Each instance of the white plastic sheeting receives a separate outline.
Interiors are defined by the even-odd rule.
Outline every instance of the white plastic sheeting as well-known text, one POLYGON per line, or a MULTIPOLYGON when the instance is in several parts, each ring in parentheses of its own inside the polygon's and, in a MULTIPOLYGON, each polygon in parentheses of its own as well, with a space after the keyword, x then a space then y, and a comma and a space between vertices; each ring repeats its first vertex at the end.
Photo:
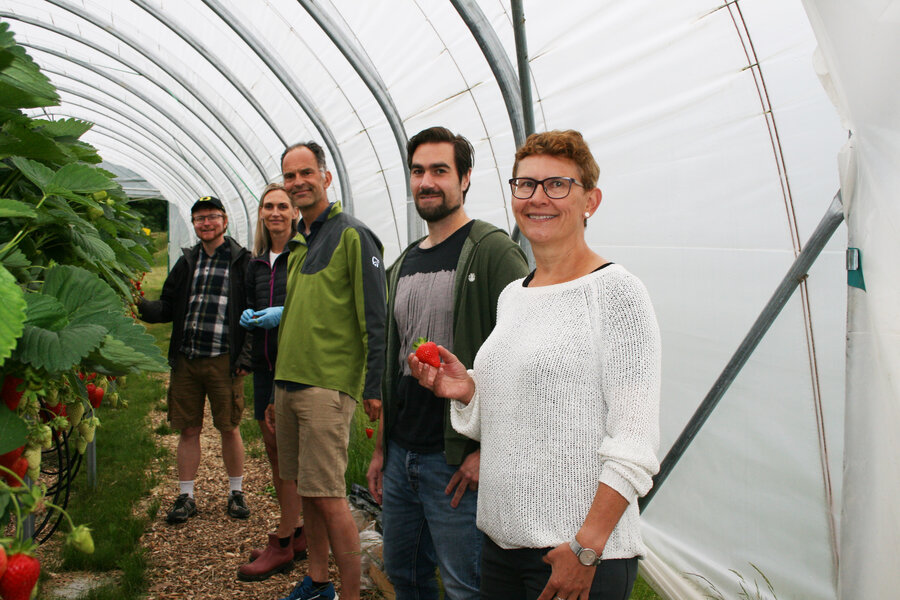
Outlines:
MULTIPOLYGON (((667 598, 702 597, 713 589, 736 598, 742 584, 768 597, 766 577, 779 598, 836 599, 842 574, 844 598, 890 597, 900 585, 874 573, 884 550, 897 550, 897 518, 886 502, 869 521, 871 481, 884 481, 885 502, 897 496, 896 449, 888 444, 899 396, 887 362, 896 354, 896 289, 889 283, 896 214, 887 203, 896 189, 896 69, 885 84, 875 84, 897 54, 897 1, 806 0, 813 26, 800 0, 570 1, 529 0, 525 6, 536 129, 575 128, 585 133, 602 168, 603 205, 588 226, 589 241, 603 256, 625 265, 645 281, 658 311, 664 343, 661 453, 668 450, 815 227, 840 185, 836 158, 853 127, 860 175, 850 212, 867 268, 868 295, 853 290, 851 326, 865 357, 847 383, 851 401, 871 407, 848 419, 848 475, 843 478, 846 306, 844 255, 846 232, 841 228, 645 513, 646 574, 667 598), (818 38, 824 49, 819 62, 839 76, 832 87, 846 114, 844 126, 817 77, 813 62, 818 38), (845 496, 850 519, 841 523, 842 482, 868 493, 845 496), (878 25, 869 45, 858 45, 872 24, 878 25), (875 447, 866 438, 871 426, 882 432, 875 447), (856 72, 864 58, 882 70, 856 72)), ((62 104, 51 115, 76 116, 98 123, 88 137, 107 159, 140 173, 172 202, 173 230, 188 238, 187 210, 197 196, 215 194, 228 204, 232 235, 249 244, 258 192, 279 174, 283 144, 332 135, 348 175, 336 178, 331 197, 351 196, 354 212, 377 232, 391 261, 407 243, 407 192, 401 156, 383 110, 353 67, 297 0, 132 0, 0 0, 3 16, 61 90, 62 104), (247 37, 266 49, 262 58, 247 44, 247 37)), ((511 230, 508 185, 515 143, 501 92, 485 56, 451 2, 432 0, 320 0, 317 4, 377 70, 409 135, 437 123, 468 136, 476 148, 476 165, 466 206, 469 214, 511 230)), ((514 65, 515 51, 509 3, 481 0, 477 3, 514 65)))
POLYGON ((900 520, 896 500, 900 495, 897 458, 900 454, 900 444, 893 430, 900 419, 900 389, 896 375, 900 359, 900 287, 896 272, 896 259, 900 252, 900 212, 897 201, 900 185, 900 72, 886 58, 900 56, 900 3, 877 0, 864 0, 851 5, 837 0, 810 2, 807 9, 818 36, 829 85, 846 125, 853 133, 841 155, 841 171, 850 246, 861 249, 866 289, 849 288, 847 395, 846 409, 840 595, 843 599, 895 597, 900 586, 898 563, 900 520))

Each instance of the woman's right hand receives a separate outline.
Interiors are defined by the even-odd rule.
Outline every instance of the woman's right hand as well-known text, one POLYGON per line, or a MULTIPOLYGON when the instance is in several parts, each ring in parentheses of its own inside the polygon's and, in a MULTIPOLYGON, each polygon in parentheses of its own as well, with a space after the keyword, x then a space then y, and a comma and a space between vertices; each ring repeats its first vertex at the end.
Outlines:
POLYGON ((412 376, 417 379, 422 386, 430 390, 438 397, 453 399, 468 404, 475 392, 475 382, 468 373, 466 367, 459 361, 457 357, 444 347, 439 345, 438 348, 442 362, 440 368, 436 368, 417 359, 413 352, 408 357, 408 363, 410 367, 412 376))

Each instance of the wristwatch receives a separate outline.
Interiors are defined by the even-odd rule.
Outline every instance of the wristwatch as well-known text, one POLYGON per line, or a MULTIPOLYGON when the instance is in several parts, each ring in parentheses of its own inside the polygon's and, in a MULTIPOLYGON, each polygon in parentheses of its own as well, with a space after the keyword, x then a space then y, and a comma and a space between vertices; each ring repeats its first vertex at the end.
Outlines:
POLYGON ((599 566, 601 559, 595 550, 582 547, 577 540, 573 537, 569 544, 570 548, 576 556, 581 564, 585 566, 599 566))

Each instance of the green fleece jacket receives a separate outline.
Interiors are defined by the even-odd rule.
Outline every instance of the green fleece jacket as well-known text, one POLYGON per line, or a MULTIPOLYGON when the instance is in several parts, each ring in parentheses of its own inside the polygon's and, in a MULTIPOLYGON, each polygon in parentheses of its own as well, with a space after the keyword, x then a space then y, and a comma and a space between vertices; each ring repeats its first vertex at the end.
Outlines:
MULTIPOLYGON (((497 299, 504 288, 511 282, 527 275, 528 267, 524 253, 518 245, 511 241, 506 232, 484 221, 475 220, 462 248, 456 267, 453 304, 453 327, 454 335, 452 352, 468 367, 472 366, 476 353, 495 325, 497 299)), ((394 304, 401 266, 408 251, 421 242, 421 238, 409 246, 388 270, 388 291, 386 368, 383 379, 383 440, 389 440, 392 426, 398 415, 401 400, 396 394, 401 374, 397 361, 400 343, 398 330, 394 317, 394 304)), ((446 460, 449 465, 458 465, 470 453, 479 448, 478 443, 457 433, 451 426, 449 414, 450 401, 444 400, 444 445, 446 460)), ((387 452, 386 442, 382 451, 387 452)))
POLYGON ((275 379, 340 391, 356 399, 381 399, 381 378, 384 367, 385 275, 380 241, 362 222, 342 211, 340 203, 334 202, 326 219, 309 246, 301 233, 289 242, 287 294, 280 324, 275 379))

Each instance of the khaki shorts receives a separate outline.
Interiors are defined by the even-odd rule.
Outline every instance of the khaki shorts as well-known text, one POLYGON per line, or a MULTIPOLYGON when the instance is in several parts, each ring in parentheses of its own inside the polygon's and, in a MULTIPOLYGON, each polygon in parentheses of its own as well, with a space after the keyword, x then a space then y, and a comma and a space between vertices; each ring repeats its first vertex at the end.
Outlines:
POLYGON ((230 367, 230 358, 228 354, 215 357, 190 359, 180 353, 177 355, 175 368, 171 372, 168 394, 168 418, 173 429, 180 430, 191 427, 202 427, 205 401, 208 396, 215 429, 221 431, 230 431, 239 426, 244 406, 243 393, 243 376, 233 376, 230 367))
POLYGON ((351 422, 355 411, 356 403, 349 395, 333 390, 314 387, 289 392, 276 384, 275 393, 276 435, 279 458, 279 477, 288 480, 296 479, 298 494, 308 497, 346 497, 345 473, 348 461, 348 448, 351 422))

